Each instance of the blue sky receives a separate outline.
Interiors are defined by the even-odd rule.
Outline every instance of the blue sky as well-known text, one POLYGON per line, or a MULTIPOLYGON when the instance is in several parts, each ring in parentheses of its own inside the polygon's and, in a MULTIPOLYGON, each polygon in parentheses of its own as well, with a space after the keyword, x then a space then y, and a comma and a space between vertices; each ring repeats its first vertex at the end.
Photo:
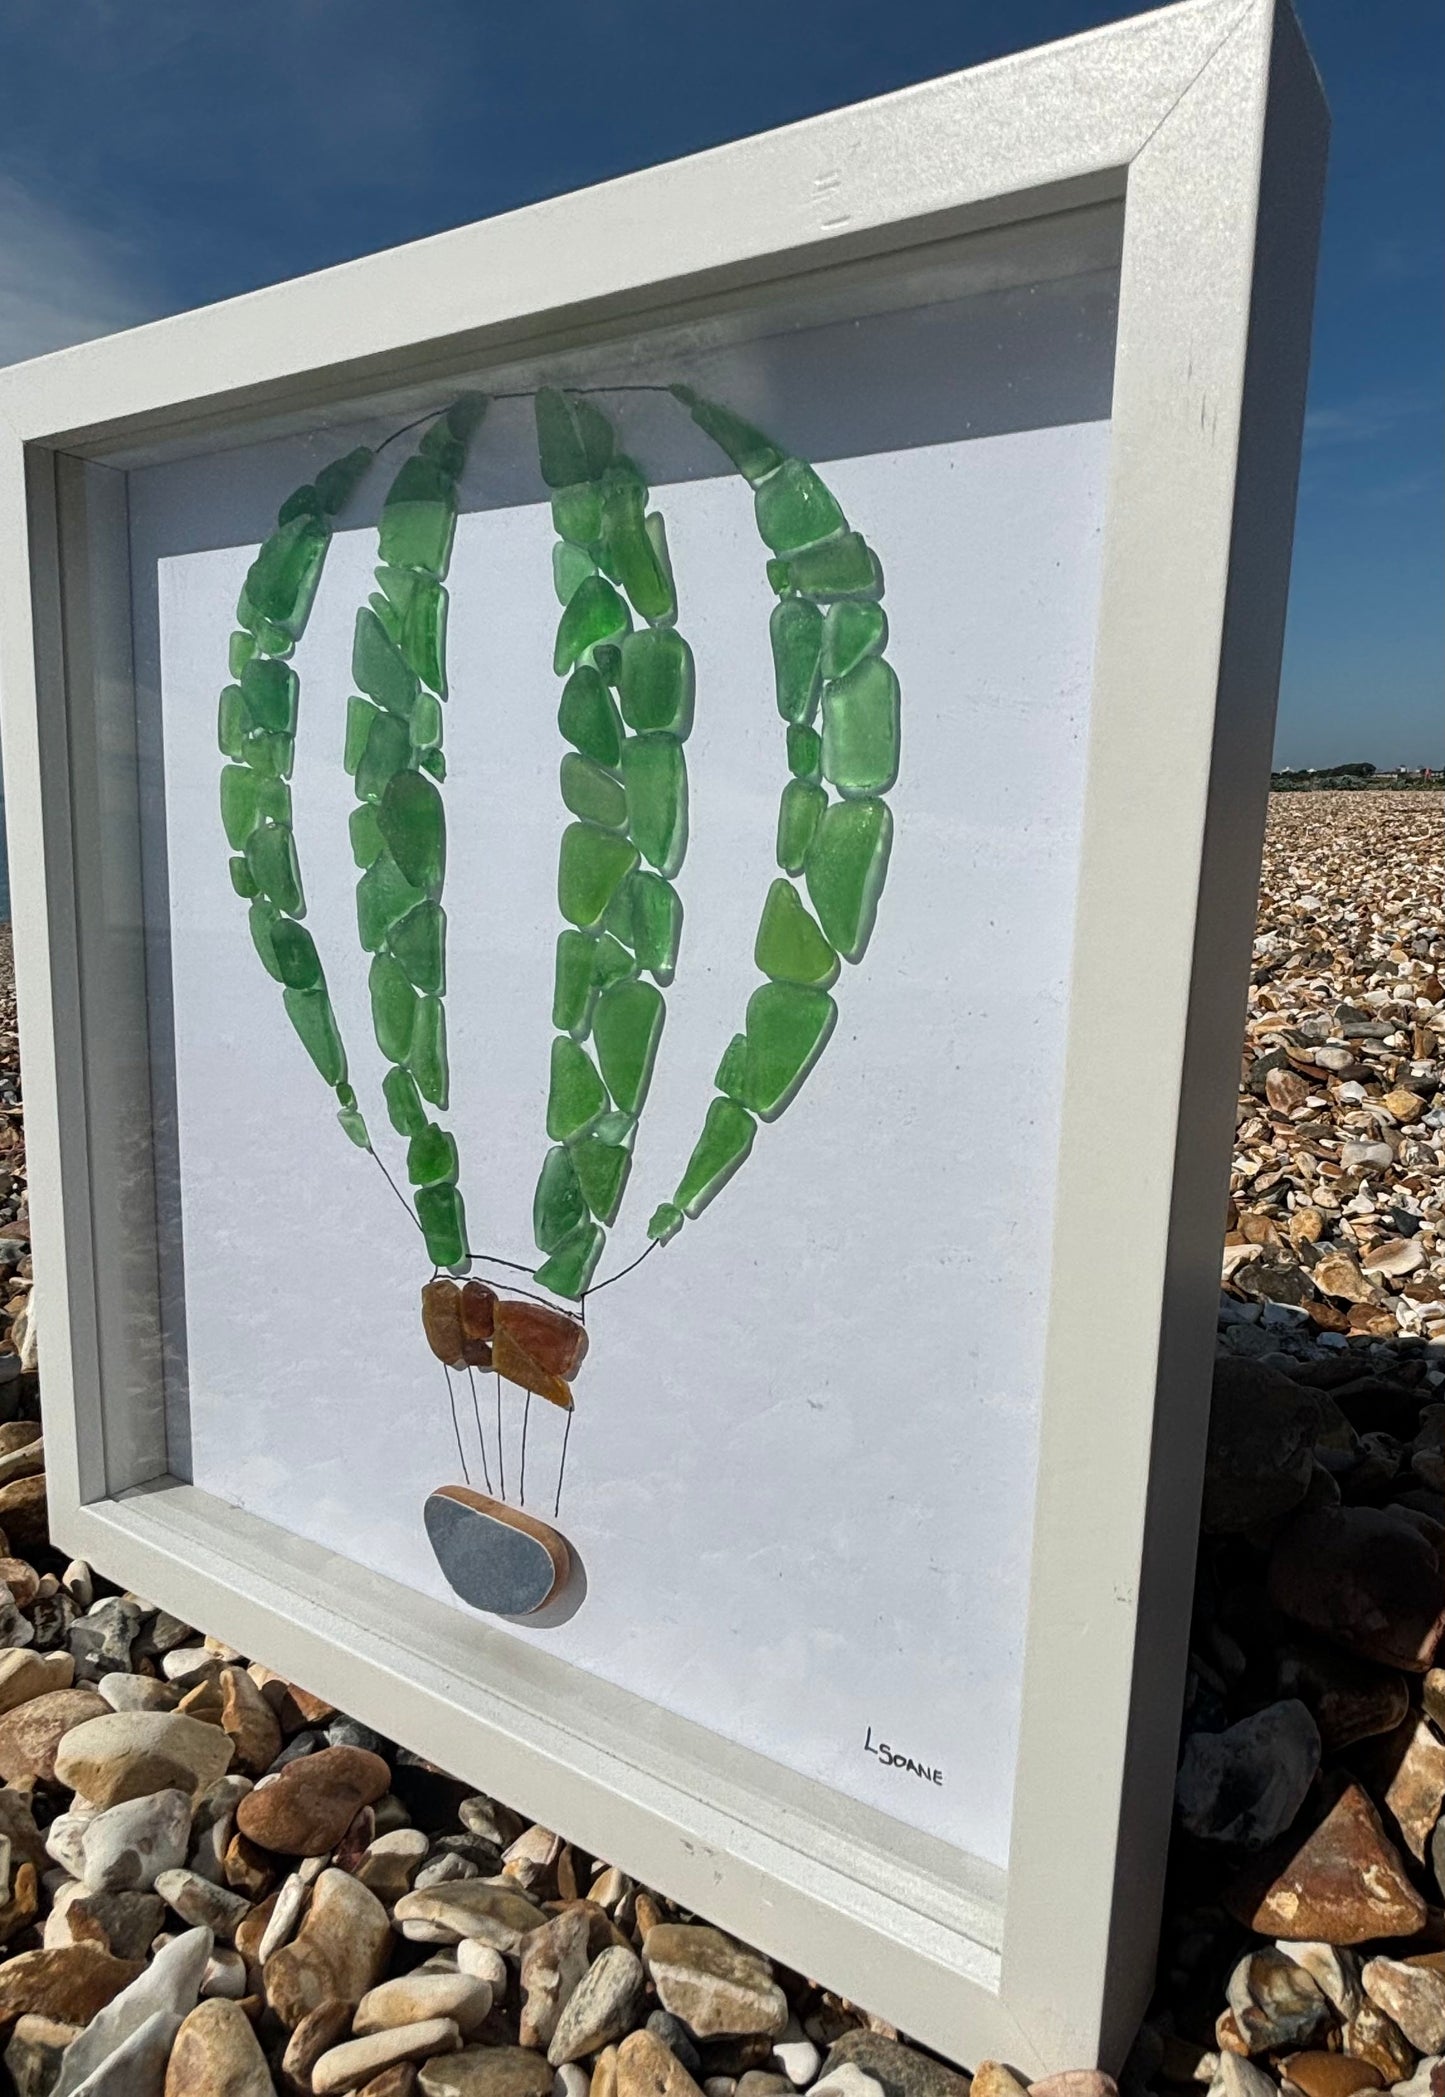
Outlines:
MULTIPOLYGON (((7 0, 0 35, 0 361, 281 279, 1087 27, 1135 10, 1080 0, 734 0, 718 7, 639 0, 554 0, 528 6, 464 0, 7 0)), ((1282 764, 1444 762, 1440 281, 1445 239, 1445 14, 1438 0, 1302 0, 1301 13, 1331 99, 1335 128, 1278 743, 1282 764)))

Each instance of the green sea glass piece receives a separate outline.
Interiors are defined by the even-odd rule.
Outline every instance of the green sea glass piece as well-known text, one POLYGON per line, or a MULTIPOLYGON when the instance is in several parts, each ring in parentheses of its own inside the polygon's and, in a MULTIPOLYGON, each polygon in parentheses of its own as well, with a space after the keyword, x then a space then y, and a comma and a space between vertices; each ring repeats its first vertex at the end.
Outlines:
POLYGON ((443 1182, 418 1189, 414 1197, 416 1213, 422 1228, 428 1255, 439 1269, 461 1265, 467 1256, 467 1240, 464 1208, 459 1190, 454 1184, 443 1182))
POLYGON ((762 986, 750 997, 746 1014, 746 1077, 742 1100, 767 1122, 783 1113, 822 1051, 836 1022, 837 1007, 826 991, 776 981, 762 986))
POLYGON ((419 771, 399 770, 388 784, 378 808, 377 821, 383 837, 404 878, 418 889, 434 895, 441 888, 445 863, 445 821, 442 799, 435 785, 419 771))
POLYGON ((828 798, 824 788, 809 780, 792 777, 783 791, 780 802, 776 848, 777 863, 788 873, 797 874, 802 871, 809 846, 828 798))
POLYGON ((445 1108, 448 1102, 449 1076, 444 1009, 440 998, 432 995, 420 998, 416 1006, 408 1064, 422 1097, 438 1108, 445 1108))
POLYGON ((563 737, 584 755, 609 768, 616 768, 621 760, 623 729, 615 701, 597 670, 589 664, 574 669, 564 686, 558 712, 558 725, 563 737))
POLYGON ((883 658, 870 655, 839 681, 825 685, 823 696, 822 767, 824 775, 845 796, 863 796, 887 791, 897 781, 900 753, 900 693, 896 674, 883 658))
POLYGON ((285 914, 299 917, 305 913, 299 863, 291 830, 286 824, 266 822, 252 831, 245 844, 245 856, 260 892, 266 896, 285 914))
POLYGON ((790 586, 803 595, 825 600, 847 597, 877 597, 882 594, 883 578, 877 559, 859 534, 848 532, 787 557, 786 572, 790 586))
POLYGON ((284 525, 296 517, 306 515, 317 517, 321 516, 321 502, 314 483, 307 483, 296 489, 281 505, 277 513, 277 525, 284 525))
POLYGON ((798 726, 789 726, 787 733, 787 754, 790 773, 796 778, 806 781, 817 781, 821 775, 823 759, 822 739, 814 729, 798 726))
POLYGON ((398 963, 387 955, 379 954, 371 962, 368 981, 374 1034, 381 1052, 391 1064, 400 1064, 405 1061, 411 1048, 418 1001, 417 995, 398 963))
POLYGON ((820 987, 834 982, 839 970, 839 957, 789 881, 779 878, 772 883, 766 897, 755 945, 755 962, 762 973, 775 980, 820 987))
POLYGON ((622 644, 619 689, 620 708, 625 721, 637 732, 667 731, 685 740, 693 724, 695 677, 692 652, 685 640, 673 631, 649 628, 630 634, 622 644))
POLYGON ((562 675, 591 648, 629 630, 631 622, 626 605, 612 584, 599 574, 585 579, 562 610, 554 652, 554 672, 562 675))
POLYGON ((389 951, 416 989, 426 994, 441 995, 445 986, 445 914, 439 903, 427 899, 390 928, 387 941, 389 951))
POLYGON ((770 617, 770 635, 774 665, 776 698, 779 713, 789 722, 808 723, 815 713, 820 685, 820 663, 824 618, 817 606, 800 598, 785 598, 774 607, 770 617))
POLYGON ((663 570, 645 526, 646 488, 635 476, 613 472, 604 483, 602 549, 609 572, 616 578, 640 616, 649 620, 667 618, 676 608, 670 570, 663 570))
POLYGON ((668 625, 675 616, 677 599, 669 546, 667 541, 665 521, 661 513, 653 511, 644 518, 644 530, 651 548, 656 566, 664 582, 668 609, 654 616, 657 624, 668 625))
POLYGON ((602 1223, 609 1225, 615 1222, 631 1163, 630 1152, 623 1146, 602 1141, 594 1132, 580 1140, 573 1148, 571 1154, 577 1184, 589 1210, 602 1223))
POLYGON ((629 1148, 635 1136, 637 1124, 635 1116, 616 1109, 610 1109, 593 1124, 589 1132, 589 1136, 604 1144, 629 1148))
POLYGON ((422 754, 434 753, 441 742, 443 725, 440 703, 431 692, 420 691, 413 709, 409 725, 411 746, 414 752, 422 754))
POLYGON ((672 735, 648 733, 627 739, 622 755, 622 774, 627 796, 629 834, 644 857, 660 873, 669 877, 676 873, 685 855, 688 832, 688 800, 686 767, 681 743, 672 735))
POLYGON ((831 606, 826 617, 823 635, 822 673, 825 679, 836 680, 844 677, 868 656, 881 652, 886 642, 888 630, 886 615, 880 605, 864 600, 844 600, 831 606))
POLYGON ((775 553, 786 554, 824 541, 847 526, 840 505, 812 467, 801 460, 790 457, 755 487, 755 515, 760 536, 775 553))
POLYGON ((384 947, 389 928, 425 900, 422 893, 405 880, 390 853, 384 848, 358 881, 356 893, 358 932, 362 947, 372 954, 384 947))
POLYGON ((320 959, 310 932, 303 926, 286 917, 278 917, 272 928, 272 946, 277 965, 279 979, 290 988, 309 989, 321 985, 324 979, 320 959))
POLYGON ((237 600, 235 615, 237 626, 252 634, 258 649, 278 658, 289 656, 294 651, 295 637, 283 628, 266 619, 255 608, 244 585, 237 600))
POLYGON ((386 631, 394 640, 398 638, 406 615, 419 589, 427 585, 438 587, 432 578, 417 570, 396 568, 383 564, 374 570, 375 578, 380 587, 381 595, 372 594, 370 603, 386 631))
POLYGON ((555 1142, 563 1142, 582 1133, 607 1107, 608 1100, 598 1071, 585 1051, 567 1035, 559 1035, 552 1040, 549 1093, 546 1114, 546 1133, 555 1142))
POLYGON ((426 1113, 412 1075, 407 1069, 395 1067, 387 1071, 382 1082, 383 1095, 391 1125, 398 1134, 409 1138, 417 1136, 428 1124, 426 1113))
POLYGON ((261 781, 248 767, 227 764, 222 770, 220 777, 220 805, 223 825, 228 842, 236 850, 241 850, 260 819, 259 792, 261 781))
POLYGON ((232 885, 236 894, 245 899, 253 899, 257 893, 256 883, 243 856, 230 858, 228 864, 232 885))
POLYGON ((757 1126, 751 1114, 731 1099, 716 1096, 709 1105, 702 1130, 673 1200, 688 1218, 695 1218, 710 1203, 750 1153, 757 1126))
POLYGON ((378 543, 382 562, 395 567, 420 569, 441 580, 448 566, 456 521, 455 479, 438 462, 419 453, 403 463, 385 499, 379 526, 378 543))
POLYGON ((375 454, 369 446, 361 445, 321 469, 316 476, 315 489, 320 508, 328 515, 334 516, 343 508, 373 462, 375 454))
POLYGON ((621 782, 588 757, 573 751, 563 755, 560 768, 560 795, 568 810, 578 818, 595 823, 608 830, 621 830, 627 821, 627 797, 621 782))
POLYGON ((605 1234, 597 1224, 587 1223, 580 1226, 563 1241, 545 1262, 534 1271, 534 1278, 540 1286, 559 1296, 571 1299, 580 1298, 589 1284, 605 1244, 605 1234))
POLYGON ((535 395, 534 405, 540 472, 549 489, 563 489, 594 477, 589 465, 586 443, 577 421, 574 404, 555 388, 543 387, 535 395))
POLYGON ((670 983, 675 972, 683 922, 683 901, 670 882, 644 869, 632 874, 626 888, 631 918, 631 942, 638 967, 649 972, 662 984, 670 983))
POLYGON ((583 396, 577 395, 570 402, 576 428, 581 439, 588 478, 600 478, 613 459, 615 443, 612 427, 606 416, 590 401, 583 396))
POLYGON ((560 538, 579 550, 593 547, 601 539, 603 510, 601 489, 595 481, 587 480, 553 490, 551 498, 551 510, 554 526, 560 538))
POLYGON ((363 1116, 353 1107, 342 1107, 337 1114, 337 1121, 350 1141, 360 1149, 367 1150, 371 1148, 368 1130, 363 1116))
POLYGON ((717 1090, 745 1105, 749 1104, 749 1086, 748 1045, 746 1034, 734 1034, 720 1060, 714 1080, 717 1090))
POLYGON ((295 746, 294 737, 281 733, 257 733, 247 736, 243 750, 244 760, 249 767, 265 777, 277 779, 288 779, 294 765, 295 746))
POLYGON ((685 1219, 681 1210, 671 1203, 665 1201, 656 1208, 648 1224, 647 1235, 650 1241, 663 1244, 669 1242, 682 1227, 685 1219))
POLYGON ((787 596, 792 588, 788 561, 778 557, 770 557, 765 563, 765 572, 769 585, 779 597, 787 596))
POLYGON ((701 397, 688 385, 674 385, 670 390, 689 410, 695 423, 720 447, 747 481, 755 485, 783 464, 783 455, 759 431, 728 409, 701 397))
POLYGON ((273 905, 263 899, 256 899, 248 912, 248 927, 254 948, 267 973, 278 982, 283 980, 280 966, 275 950, 275 929, 282 921, 273 905))
POLYGON ((615 936, 605 931, 595 943, 593 958, 593 983, 596 988, 603 989, 634 972, 635 964, 633 955, 615 936))
POLYGON ((885 878, 892 837, 892 817, 886 803, 872 798, 832 803, 821 815, 803 868, 809 896, 824 933, 844 959, 859 961, 871 937, 878 900, 885 878))
POLYGON ((420 579, 402 619, 398 640, 401 653, 409 667, 429 690, 444 700, 448 691, 445 666, 449 600, 447 590, 434 578, 420 579))
POLYGON ((627 839, 587 823, 569 824, 562 837, 559 856, 558 905, 564 919, 585 931, 600 923, 622 881, 638 864, 638 851, 627 839))
POLYGON ((418 691, 417 676, 400 649, 387 633, 375 611, 364 605, 356 614, 351 668, 353 678, 361 690, 391 712, 408 718, 418 691))
POLYGON ((218 707, 217 741, 222 754, 238 762, 242 757, 244 740, 250 725, 248 714, 239 685, 231 684, 222 689, 218 707))
POLYGON ((295 672, 285 663, 255 656, 242 670, 239 687, 250 726, 258 730, 294 734, 297 712, 298 680, 295 672))
POLYGON ((412 1137, 408 1145, 407 1170, 409 1184, 416 1187, 442 1182, 455 1182, 458 1176, 458 1152, 454 1136, 434 1122, 427 1122, 422 1130, 412 1137))
POLYGON ((654 985, 634 978, 616 983, 602 994, 594 1012, 593 1034, 600 1071, 614 1104, 628 1113, 639 1114, 649 1086, 665 1016, 665 1004, 661 993, 654 985))
POLYGON ((615 687, 619 679, 621 666, 621 647, 608 641, 600 644, 592 652, 592 663, 605 684, 615 687))
POLYGON ((283 990, 283 1004, 294 1029, 318 1071, 327 1084, 334 1086, 344 1081, 347 1075, 345 1055, 328 996, 324 988, 297 989, 288 987, 283 990))
POLYGON ((324 563, 330 536, 329 525, 310 512, 294 516, 275 530, 262 545, 247 574, 244 587, 246 599, 259 617, 295 639, 304 628, 324 563))
POLYGON ((344 768, 348 775, 354 777, 363 757, 373 720, 378 716, 379 710, 358 694, 348 697, 343 758, 344 768))
POLYGON ((408 724, 397 715, 374 709, 368 728, 366 744, 355 773, 355 787, 358 798, 380 802, 392 779, 407 767, 411 750, 408 724))
POLYGON ((553 1252, 569 1234, 588 1218, 589 1210, 581 1188, 572 1155, 566 1147, 556 1146, 546 1154, 534 1194, 533 1205, 534 1241, 544 1254, 553 1252))
POLYGON ((552 1023, 559 1031, 579 1036, 587 1032, 594 992, 593 959, 597 941, 593 935, 567 928, 558 935, 555 953, 552 1023))
POLYGON ((589 554, 565 540, 559 539, 552 548, 552 564, 554 589, 559 603, 565 606, 586 579, 597 572, 595 563, 589 554))
POLYGON ((238 629, 230 635, 228 645, 228 667, 230 676, 234 679, 239 677, 246 664, 258 650, 255 635, 243 629, 238 629))
POLYGON ((351 811, 348 817, 348 828, 353 859, 357 867, 364 870, 372 865, 385 846, 376 820, 376 806, 369 802, 360 804, 351 811))
POLYGON ((443 752, 439 749, 430 749, 422 752, 417 759, 418 768, 439 782, 445 782, 447 775, 446 761, 443 752))

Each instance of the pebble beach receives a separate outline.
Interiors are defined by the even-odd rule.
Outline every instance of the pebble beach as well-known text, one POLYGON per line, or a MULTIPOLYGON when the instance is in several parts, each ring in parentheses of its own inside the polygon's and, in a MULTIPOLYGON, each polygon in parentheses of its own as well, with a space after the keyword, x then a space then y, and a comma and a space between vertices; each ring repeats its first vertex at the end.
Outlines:
POLYGON ((859 2005, 733 1939, 556 1831, 538 1826, 219 1641, 50 1547, 39 1397, 44 1343, 32 1324, 23 1120, 7 930, 0 942, 0 2086, 17 2097, 869 2097, 1235 2097, 1445 2097, 1445 1591, 1445 796, 1363 792, 1281 794, 1271 802, 1222 1258, 1214 1397, 1167 1896, 1155 1999, 1118 2081, 1085 2067, 1030 2084, 1009 2062, 944 2063, 859 2005))

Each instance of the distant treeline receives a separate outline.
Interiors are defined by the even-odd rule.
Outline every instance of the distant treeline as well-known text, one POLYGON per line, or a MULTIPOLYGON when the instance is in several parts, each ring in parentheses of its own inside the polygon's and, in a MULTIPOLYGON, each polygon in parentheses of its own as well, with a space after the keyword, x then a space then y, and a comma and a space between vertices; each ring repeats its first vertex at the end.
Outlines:
POLYGON ((1284 770, 1271 773, 1271 790, 1277 792, 1304 791, 1344 791, 1445 790, 1445 772, 1440 768, 1381 770, 1367 762, 1356 762, 1323 769, 1284 770))

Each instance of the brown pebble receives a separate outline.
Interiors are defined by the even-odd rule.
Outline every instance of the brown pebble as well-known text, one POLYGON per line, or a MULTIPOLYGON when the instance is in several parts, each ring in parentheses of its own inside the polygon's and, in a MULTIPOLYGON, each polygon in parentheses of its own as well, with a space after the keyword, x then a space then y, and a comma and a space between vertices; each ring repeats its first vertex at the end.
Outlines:
POLYGON ((1288 2056, 1281 2064, 1283 2075, 1308 2097, 1356 2097, 1357 2092, 1382 2088, 1383 2080, 1378 2069, 1371 2063, 1338 2053, 1311 2051, 1288 2056))
POLYGON ((84 1943, 22 1952, 0 1964, 0 2024, 7 2024, 22 2014, 37 2014, 78 2025, 87 2025, 93 2016, 144 1970, 144 1963, 121 1960, 95 1945, 84 1943))
POLYGON ((300 1856, 322 1855, 333 1848, 346 1831, 358 1810, 380 1798, 391 1785, 391 1771, 381 1756, 354 1746, 335 1746, 286 1764, 276 1777, 252 1790, 237 1806, 237 1827, 252 1841, 277 1854, 300 1856))
POLYGON ((0 1718, 0 1777, 11 1784, 31 1780, 47 1784, 55 1780, 56 1753, 65 1734, 86 1721, 109 1714, 111 1707, 93 1690, 83 1686, 43 1693, 15 1707, 0 1718))
POLYGON ((8 1542, 4 1555, 9 1556, 9 1545, 19 1545, 22 1550, 47 1546, 49 1538, 45 1474, 41 1473, 11 1482, 0 1489, 0 1528, 8 1542))

